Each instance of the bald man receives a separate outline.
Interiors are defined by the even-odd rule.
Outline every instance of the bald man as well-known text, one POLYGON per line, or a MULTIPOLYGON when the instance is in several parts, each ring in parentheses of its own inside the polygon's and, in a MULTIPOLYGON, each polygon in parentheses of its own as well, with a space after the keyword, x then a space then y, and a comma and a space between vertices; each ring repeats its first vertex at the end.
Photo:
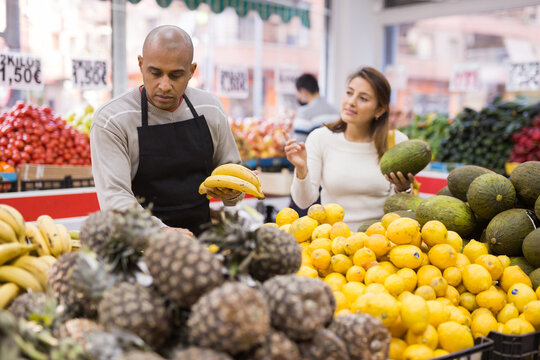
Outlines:
MULTIPOLYGON (((139 198, 143 200, 142 206, 152 205, 152 212, 164 227, 190 234, 199 234, 202 225, 210 221, 209 203, 206 196, 198 193, 199 184, 218 166, 225 163, 240 163, 240 156, 233 137, 224 108, 217 97, 205 91, 188 87, 188 81, 193 75, 197 66, 193 61, 193 46, 189 35, 180 28, 173 26, 161 26, 152 30, 144 41, 142 55, 137 57, 144 84, 106 103, 95 112, 90 132, 92 168, 100 209, 124 209, 139 198)), ((219 187, 209 195, 222 199, 225 205, 234 205, 243 198, 243 193, 219 187)))

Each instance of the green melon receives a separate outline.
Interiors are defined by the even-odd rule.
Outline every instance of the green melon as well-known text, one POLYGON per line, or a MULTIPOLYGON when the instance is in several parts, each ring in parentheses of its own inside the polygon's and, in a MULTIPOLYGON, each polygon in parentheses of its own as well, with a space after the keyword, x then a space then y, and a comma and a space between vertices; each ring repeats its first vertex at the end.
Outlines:
POLYGON ((405 193, 397 193, 392 195, 385 201, 383 209, 385 214, 390 212, 394 212, 400 210, 408 210, 415 211, 418 206, 423 200, 423 199, 417 196, 411 194, 405 193))
POLYGON ((427 166, 431 160, 431 150, 428 144, 422 140, 414 139, 399 143, 392 147, 383 154, 380 161, 380 167, 381 171, 384 175, 388 175, 393 172, 395 175, 399 171, 405 176, 410 173, 415 175, 427 166))
POLYGON ((448 186, 446 186, 442 188, 437 192, 437 195, 440 195, 453 196, 453 195, 449 189, 448 186))
POLYGON ((476 227, 476 222, 475 217, 471 209, 465 202, 453 197, 442 195, 436 195, 423 200, 416 210, 417 221, 418 221, 422 227, 427 221, 434 220, 439 220, 445 225, 447 229, 457 232, 461 237, 465 237, 471 233, 476 227))
POLYGON ((533 289, 538 289, 536 288, 540 287, 540 268, 538 268, 534 270, 529 274, 533 287, 533 289))
POLYGON ((489 223, 486 229, 486 236, 492 253, 497 255, 518 256, 522 256, 522 246, 524 238, 535 229, 535 225, 527 210, 523 209, 510 209, 497 214, 489 223))
POLYGON ((392 212, 395 213, 402 217, 407 217, 416 220, 416 212, 411 210, 399 210, 392 212))
POLYGON ((540 195, 540 161, 528 161, 517 166, 512 172, 510 176, 510 180, 516 189, 517 195, 524 203, 527 207, 532 209, 535 205, 535 203, 540 195))
POLYGON ((510 265, 515 265, 519 266, 524 273, 528 275, 537 267, 531 265, 527 260, 525 257, 521 256, 518 257, 510 257, 510 265))
POLYGON ((540 268, 540 227, 527 235, 523 241, 522 248, 523 254, 526 259, 528 263, 536 268, 540 268))
POLYGON ((540 196, 539 196, 535 203, 535 212, 537 219, 539 219, 540 221, 540 196))
POLYGON ((513 208, 516 200, 516 192, 510 180, 503 176, 498 174, 485 174, 479 176, 472 181, 467 192, 467 200, 469 205, 473 211, 478 217, 489 220, 499 213, 506 210, 513 208))
POLYGON ((360 232, 365 232, 369 227, 371 225, 374 223, 381 221, 381 219, 370 219, 368 220, 364 220, 366 221, 362 222, 358 229, 355 231, 360 232))
POLYGON ((464 165, 451 170, 447 178, 448 187, 451 192, 453 196, 463 201, 467 201, 467 192, 471 182, 479 176, 490 173, 491 174, 495 173, 491 170, 479 166, 471 165, 464 165))

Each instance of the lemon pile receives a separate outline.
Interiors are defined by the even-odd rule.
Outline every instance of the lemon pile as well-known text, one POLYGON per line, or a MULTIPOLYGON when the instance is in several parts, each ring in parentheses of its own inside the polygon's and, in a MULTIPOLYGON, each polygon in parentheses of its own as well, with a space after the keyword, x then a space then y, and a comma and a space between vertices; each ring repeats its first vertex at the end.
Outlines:
POLYGON ((432 358, 472 347, 477 336, 486 336, 493 330, 508 334, 522 334, 540 330, 540 287, 534 292, 530 278, 517 266, 511 266, 509 257, 490 255, 486 244, 472 240, 463 247, 463 240, 456 232, 450 231, 439 221, 428 221, 423 227, 415 220, 390 213, 363 232, 352 232, 343 221, 344 209, 337 204, 311 205, 306 216, 300 218, 294 209, 284 208, 277 214, 275 226, 293 234, 302 247, 303 262, 298 274, 309 277, 320 277, 332 288, 337 304, 335 316, 359 312, 367 313, 380 318, 392 335, 389 358, 399 360, 432 358))

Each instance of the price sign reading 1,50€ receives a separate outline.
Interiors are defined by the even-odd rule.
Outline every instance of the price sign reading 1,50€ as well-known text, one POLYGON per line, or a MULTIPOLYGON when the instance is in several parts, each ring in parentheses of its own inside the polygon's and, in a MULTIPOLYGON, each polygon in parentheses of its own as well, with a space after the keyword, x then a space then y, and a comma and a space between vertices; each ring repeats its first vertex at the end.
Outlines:
POLYGON ((35 89, 43 89, 43 84, 41 74, 41 61, 39 58, 17 53, 0 53, 0 86, 5 86, 14 89, 26 90, 35 89))
POLYGON ((72 59, 72 78, 73 86, 82 90, 95 90, 106 89, 108 86, 107 62, 102 60, 86 60, 72 59))

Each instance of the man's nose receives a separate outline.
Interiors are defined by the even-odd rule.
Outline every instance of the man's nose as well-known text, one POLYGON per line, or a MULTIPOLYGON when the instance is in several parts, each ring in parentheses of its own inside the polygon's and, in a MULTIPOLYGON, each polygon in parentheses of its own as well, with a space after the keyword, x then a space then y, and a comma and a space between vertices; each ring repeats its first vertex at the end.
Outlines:
POLYGON ((166 76, 163 76, 159 81, 159 89, 164 92, 168 91, 172 88, 171 84, 169 80, 166 76))

